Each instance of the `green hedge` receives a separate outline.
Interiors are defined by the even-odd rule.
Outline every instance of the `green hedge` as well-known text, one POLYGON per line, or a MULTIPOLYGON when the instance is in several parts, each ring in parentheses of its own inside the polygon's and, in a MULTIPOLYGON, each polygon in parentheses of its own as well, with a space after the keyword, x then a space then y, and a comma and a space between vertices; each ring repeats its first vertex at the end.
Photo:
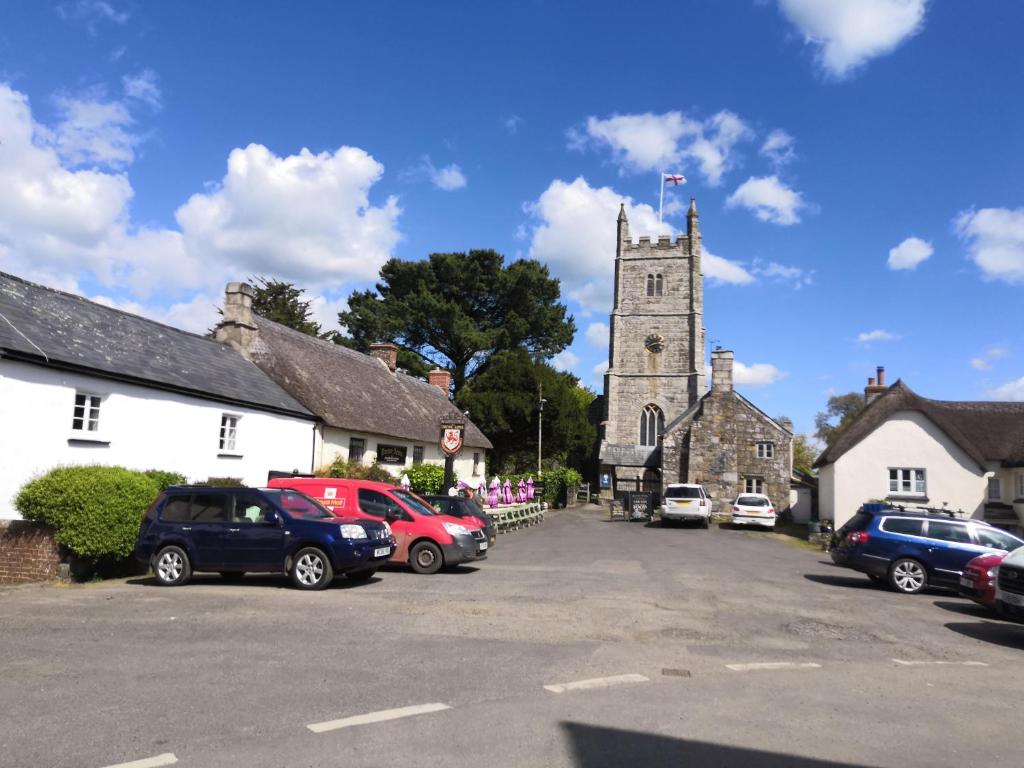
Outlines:
POLYGON ((444 466, 429 464, 419 464, 408 469, 405 473, 409 478, 411 490, 416 493, 422 495, 430 494, 434 495, 446 492, 443 488, 444 476, 444 466))
POLYGON ((370 465, 366 465, 359 463, 350 463, 339 457, 330 464, 322 466, 314 474, 319 477, 331 477, 357 479, 384 482, 397 485, 397 479, 386 469, 376 462, 370 465))
POLYGON ((152 469, 144 471, 145 475, 156 482, 160 491, 162 491, 172 485, 181 485, 186 484, 187 480, 185 476, 176 472, 152 469))
POLYGON ((24 485, 15 499, 15 506, 25 519, 54 527, 56 541, 82 558, 125 558, 132 553, 143 514, 161 491, 160 481, 145 473, 112 466, 73 466, 56 468, 24 485))

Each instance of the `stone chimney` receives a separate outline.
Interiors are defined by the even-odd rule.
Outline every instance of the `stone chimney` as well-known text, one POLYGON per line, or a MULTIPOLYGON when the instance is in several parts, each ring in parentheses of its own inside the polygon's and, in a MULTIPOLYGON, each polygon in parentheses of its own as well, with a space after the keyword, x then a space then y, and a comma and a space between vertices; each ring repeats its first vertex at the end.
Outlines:
POLYGON ((230 345, 248 359, 258 334, 255 323, 252 305, 255 294, 254 290, 250 284, 235 282, 226 285, 222 320, 215 329, 214 336, 218 341, 230 345))
POLYGON ((435 369, 428 372, 428 380, 431 385, 439 388, 444 394, 446 398, 450 398, 451 373, 447 370, 441 369, 435 369))
POLYGON ((734 355, 732 351, 717 348, 712 351, 712 391, 716 393, 732 392, 733 388, 733 373, 734 355))
POLYGON ((865 388, 864 393, 866 403, 869 403, 888 389, 885 383, 885 370, 883 366, 878 366, 876 370, 877 378, 873 377, 868 377, 868 384, 865 388))
POLYGON ((374 343, 370 345, 370 355, 382 361, 387 367, 391 373, 395 373, 397 366, 397 353, 398 349, 396 345, 392 343, 385 342, 383 343, 374 343))

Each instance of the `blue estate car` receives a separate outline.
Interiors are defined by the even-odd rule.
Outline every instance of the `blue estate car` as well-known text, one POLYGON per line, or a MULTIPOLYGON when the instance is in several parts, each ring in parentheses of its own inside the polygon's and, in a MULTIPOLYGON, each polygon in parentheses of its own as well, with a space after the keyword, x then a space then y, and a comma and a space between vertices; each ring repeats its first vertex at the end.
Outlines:
POLYGON ((157 582, 172 587, 186 583, 194 572, 218 572, 226 578, 239 578, 247 572, 280 572, 289 574, 296 588, 311 590, 327 588, 336 574, 344 573, 350 580, 365 581, 391 556, 397 543, 386 521, 340 518, 305 494, 285 489, 172 486, 167 488, 146 511, 135 547, 135 558, 152 566, 157 582))
POLYGON ((965 566, 972 559, 982 554, 1003 551, 1011 551, 1024 544, 1021 540, 982 521, 953 518, 947 514, 889 508, 872 508, 865 506, 834 534, 831 555, 835 564, 863 572, 878 583, 886 583, 896 591, 909 594, 920 592, 928 585, 956 589, 965 566))

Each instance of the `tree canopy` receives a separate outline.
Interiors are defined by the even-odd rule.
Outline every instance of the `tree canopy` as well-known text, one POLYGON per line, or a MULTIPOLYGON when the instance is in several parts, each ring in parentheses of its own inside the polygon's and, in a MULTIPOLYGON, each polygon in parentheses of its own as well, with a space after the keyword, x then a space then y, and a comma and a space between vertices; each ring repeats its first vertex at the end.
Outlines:
POLYGON ((866 404, 864 394, 857 392, 852 392, 842 395, 835 395, 829 398, 825 411, 817 413, 815 418, 816 436, 826 444, 830 444, 838 435, 863 409, 866 404))
POLYGON ((254 288, 253 311, 260 316, 312 336, 323 336, 320 325, 311 319, 310 300, 302 300, 302 290, 287 282, 270 279, 261 276, 254 279, 254 288))
POLYGON ((812 471, 813 464, 817 456, 817 452, 811 444, 806 434, 794 434, 793 443, 793 468, 804 472, 810 474, 812 471))
POLYGON ((547 267, 534 260, 518 260, 506 266, 502 255, 492 250, 472 250, 466 253, 436 253, 421 261, 389 260, 382 268, 376 290, 356 291, 348 299, 349 310, 339 313, 339 322, 350 334, 350 340, 341 342, 366 352, 372 342, 391 341, 407 354, 398 363, 414 371, 435 366, 451 370, 457 392, 499 352, 521 348, 536 359, 547 359, 569 346, 575 333, 574 320, 560 300, 560 281, 550 276, 547 267), (409 361, 410 357, 420 360, 419 367, 409 361))

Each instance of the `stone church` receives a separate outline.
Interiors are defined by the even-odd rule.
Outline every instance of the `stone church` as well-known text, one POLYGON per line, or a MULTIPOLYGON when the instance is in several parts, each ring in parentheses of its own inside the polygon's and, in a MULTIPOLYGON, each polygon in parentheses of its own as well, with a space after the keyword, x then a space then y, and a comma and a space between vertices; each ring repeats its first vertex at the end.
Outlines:
POLYGON ((660 494, 668 483, 702 483, 720 511, 741 492, 766 493, 780 511, 788 508, 792 457, 792 427, 773 420, 732 388, 733 352, 720 349, 712 351, 712 387, 707 389, 706 372, 701 232, 695 201, 691 198, 686 233, 676 239, 641 237, 633 243, 623 205, 618 216, 615 270, 614 305, 610 318, 609 366, 604 381, 605 412, 601 430, 600 463, 601 494, 607 499, 642 489, 660 494))

